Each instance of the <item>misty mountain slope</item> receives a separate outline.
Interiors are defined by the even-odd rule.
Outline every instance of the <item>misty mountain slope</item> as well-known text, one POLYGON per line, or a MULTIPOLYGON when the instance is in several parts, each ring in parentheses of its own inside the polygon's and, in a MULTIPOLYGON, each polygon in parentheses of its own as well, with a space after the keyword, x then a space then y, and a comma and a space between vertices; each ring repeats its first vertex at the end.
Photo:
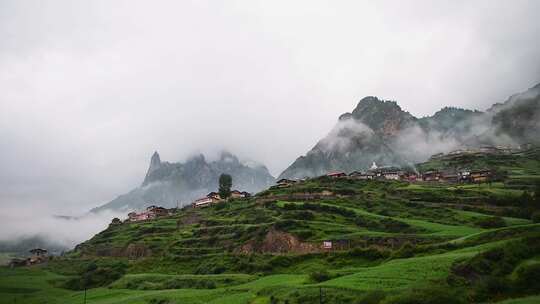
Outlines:
POLYGON ((482 117, 483 122, 478 129, 485 129, 481 132, 478 132, 466 140, 465 145, 469 146, 482 145, 503 145, 510 144, 515 145, 527 143, 540 143, 540 103, 540 84, 538 84, 524 92, 515 94, 511 96, 503 103, 497 103, 487 110, 482 117))
POLYGON ((458 136, 469 134, 475 123, 479 119, 485 115, 482 111, 464 109, 453 107, 445 107, 431 116, 421 118, 417 121, 423 129, 427 131, 436 131, 445 134, 451 134, 458 136))
POLYGON ((178 163, 162 162, 156 151, 151 159, 149 168, 142 185, 126 194, 120 196, 108 203, 92 210, 99 211, 108 209, 117 210, 140 210, 152 204, 168 207, 176 207, 179 201, 182 206, 187 204, 209 192, 217 190, 219 175, 223 173, 230 174, 233 179, 233 188, 244 191, 255 192, 265 189, 274 183, 274 179, 264 165, 251 165, 240 162, 238 158, 231 153, 222 152, 218 160, 208 162, 203 155, 194 156, 184 163, 178 163))
POLYGON ((374 161, 379 164, 398 165, 407 164, 408 160, 395 150, 396 148, 393 144, 403 130, 421 130, 418 126, 418 120, 408 112, 403 111, 396 102, 380 100, 376 97, 369 96, 362 99, 351 113, 342 114, 333 130, 324 138, 317 143, 315 147, 304 156, 300 157, 280 175, 280 178, 297 178, 319 176, 333 170, 349 171, 367 169, 374 161))
POLYGON ((333 170, 339 170, 348 172, 367 169, 373 161, 380 165, 396 165, 401 166, 424 161, 432 155, 437 153, 446 152, 466 146, 476 146, 484 144, 519 144, 539 141, 537 134, 540 130, 540 84, 525 92, 513 95, 504 103, 495 105, 486 112, 449 107, 445 107, 431 116, 418 119, 402 109, 396 102, 382 100, 371 96, 363 98, 351 113, 342 114, 333 130, 315 145, 305 156, 301 156, 280 174, 279 178, 297 178, 318 176, 333 170))
POLYGON ((497 110, 492 119, 496 134, 506 134, 510 136, 515 140, 521 142, 535 142, 539 140, 540 136, 538 132, 540 129, 540 84, 537 84, 536 86, 523 93, 515 95, 508 100, 497 110))

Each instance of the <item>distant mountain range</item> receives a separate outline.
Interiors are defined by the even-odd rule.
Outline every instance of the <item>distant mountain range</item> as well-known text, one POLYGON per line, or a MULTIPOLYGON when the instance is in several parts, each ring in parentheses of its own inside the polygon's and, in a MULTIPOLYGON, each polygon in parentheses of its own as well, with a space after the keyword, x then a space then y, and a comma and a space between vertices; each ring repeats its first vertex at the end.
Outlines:
POLYGON ((485 112, 449 107, 444 108, 430 117, 417 118, 405 111, 394 101, 386 101, 371 96, 363 98, 351 113, 342 114, 334 128, 308 152, 294 161, 278 178, 298 178, 318 176, 334 170, 347 171, 367 169, 374 161, 381 165, 392 165, 405 166, 424 161, 431 155, 469 146, 490 145, 515 145, 540 141, 540 83, 525 92, 513 95, 506 102, 495 104, 485 112))
MULTIPOLYGON (((305 155, 298 158, 284 171, 280 174, 279 178, 299 178, 319 176, 335 170, 350 172, 356 170, 365 170, 374 162, 381 165, 412 166, 416 163, 425 161, 433 154, 448 152, 462 147, 486 145, 514 145, 539 141, 540 121, 540 84, 524 92, 514 95, 504 102, 495 104, 485 112, 449 107, 445 107, 431 116, 418 118, 405 111, 394 101, 383 100, 372 96, 363 98, 352 112, 342 114, 334 128, 305 155)), ((275 182, 265 166, 244 163, 231 153, 223 151, 216 161, 207 161, 203 155, 194 156, 184 163, 161 162, 160 155, 156 151, 151 159, 149 168, 142 184, 128 193, 120 196, 108 203, 92 210, 96 212, 107 209, 120 211, 139 210, 153 204, 169 207, 183 206, 211 191, 217 191, 219 175, 225 172, 233 177, 233 188, 254 193, 267 188, 275 182)))
POLYGON ((274 183, 274 178, 264 165, 242 162, 234 155, 228 152, 222 152, 217 160, 209 161, 201 154, 188 159, 185 163, 176 163, 162 162, 158 153, 156 151, 151 158, 150 165, 143 183, 138 187, 126 194, 120 196, 110 202, 92 210, 98 212, 106 209, 119 211, 140 210, 152 204, 167 207, 173 207, 186 205, 212 191, 217 191, 219 176, 223 173, 231 175, 233 180, 233 188, 243 191, 256 192, 267 188, 274 183))

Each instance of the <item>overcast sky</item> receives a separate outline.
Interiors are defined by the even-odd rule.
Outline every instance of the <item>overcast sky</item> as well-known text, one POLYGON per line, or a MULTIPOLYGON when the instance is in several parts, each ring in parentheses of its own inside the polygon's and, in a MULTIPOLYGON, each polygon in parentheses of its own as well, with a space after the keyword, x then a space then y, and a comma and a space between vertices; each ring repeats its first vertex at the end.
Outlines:
POLYGON ((77 213, 104 203, 141 184, 153 150, 159 150, 162 160, 179 161, 198 151, 207 152, 225 148, 241 157, 263 162, 275 176, 329 131, 341 113, 351 111, 363 96, 372 95, 395 100, 406 110, 417 116, 429 115, 446 105, 482 109, 540 82, 540 1, 254 1, 2 1, 0 5, 0 205, 5 206, 37 206, 58 213, 77 213))

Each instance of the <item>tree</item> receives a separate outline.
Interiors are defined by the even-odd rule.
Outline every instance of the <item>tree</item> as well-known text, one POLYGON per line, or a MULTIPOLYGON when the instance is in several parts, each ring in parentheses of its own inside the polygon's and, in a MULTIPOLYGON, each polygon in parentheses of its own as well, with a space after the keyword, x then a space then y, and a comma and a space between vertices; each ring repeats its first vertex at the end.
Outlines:
POLYGON ((232 182, 232 178, 230 175, 226 174, 221 174, 219 178, 219 194, 222 199, 226 199, 230 197, 231 193, 232 182))
POLYGON ((524 206, 527 208, 534 208, 533 197, 526 189, 522 194, 520 198, 522 206, 524 206))
POLYGON ((540 182, 537 182, 535 186, 534 195, 534 197, 535 207, 540 209, 540 182))

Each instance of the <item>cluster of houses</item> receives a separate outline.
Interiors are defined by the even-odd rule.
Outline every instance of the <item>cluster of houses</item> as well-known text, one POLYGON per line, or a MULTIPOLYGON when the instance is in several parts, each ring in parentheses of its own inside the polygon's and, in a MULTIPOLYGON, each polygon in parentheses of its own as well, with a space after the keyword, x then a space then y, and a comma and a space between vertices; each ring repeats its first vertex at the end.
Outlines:
POLYGON ((48 259, 48 254, 47 256, 48 251, 46 249, 37 248, 30 250, 31 256, 27 258, 24 259, 20 258, 15 258, 10 261, 9 266, 9 267, 14 268, 12 267, 29 266, 44 263, 49 260, 48 259))
POLYGON ((451 159, 457 157, 469 155, 506 155, 526 150, 531 149, 533 145, 528 143, 517 146, 513 145, 505 145, 491 146, 487 145, 478 147, 471 147, 455 150, 445 154, 441 153, 431 156, 430 160, 440 160, 451 159))
MULTIPOLYGON (((157 218, 172 215, 176 209, 169 209, 155 205, 151 205, 141 212, 132 212, 128 213, 126 222, 136 222, 148 220, 152 220, 157 218)), ((204 197, 196 200, 191 204, 192 207, 197 208, 206 207, 219 202, 223 201, 218 192, 211 192, 204 197)), ((242 198, 249 197, 250 193, 244 191, 232 190, 230 198, 242 198)), ((122 220, 116 218, 109 224, 113 226, 122 224, 122 220)))
MULTIPOLYGON (((459 170, 428 171, 421 173, 407 171, 397 167, 378 167, 374 162, 372 166, 369 170, 364 172, 354 171, 349 174, 340 171, 326 173, 327 177, 339 179, 340 178, 366 180, 393 180, 413 182, 433 182, 456 183, 478 183, 489 182, 492 176, 491 170, 487 169, 483 169, 471 170, 467 169, 459 170)), ((280 179, 272 189, 288 187, 302 180, 280 179)))
POLYGON ((469 170, 470 169, 458 170, 446 170, 440 171, 436 170, 428 171, 421 173, 403 171, 399 168, 389 167, 387 168, 380 168, 376 170, 371 170, 365 173, 359 172, 353 172, 347 177, 358 179, 376 179, 397 180, 413 182, 434 182, 457 183, 479 183, 488 182, 492 174, 491 170, 487 169, 469 170))
POLYGON ((142 212, 136 213, 138 212, 132 212, 128 213, 128 217, 127 221, 132 222, 142 221, 147 220, 156 219, 156 218, 170 215, 172 210, 167 209, 163 207, 159 207, 154 205, 148 207, 142 212))
POLYGON ((467 170, 457 170, 435 171, 429 171, 422 174, 422 181, 433 182, 460 183, 483 183, 488 182, 492 179, 492 174, 491 170, 487 169, 470 170, 466 169, 467 170))
POLYGON ((428 171, 421 173, 404 171, 398 168, 389 167, 387 168, 382 168, 364 173, 357 172, 353 172, 347 176, 358 179, 377 179, 398 180, 412 182, 434 182, 457 183, 479 183, 488 182, 492 175, 492 171, 488 169, 468 170, 470 169, 458 170, 446 170, 440 171, 436 170, 428 171))
MULTIPOLYGON (((220 202, 223 201, 223 200, 219 194, 219 193, 215 192, 211 192, 204 197, 196 200, 192 203, 192 207, 196 208, 200 208, 209 206, 220 202)), ((245 191, 244 191, 235 190, 231 191, 231 198, 245 198, 250 196, 250 193, 249 193, 245 191)))

